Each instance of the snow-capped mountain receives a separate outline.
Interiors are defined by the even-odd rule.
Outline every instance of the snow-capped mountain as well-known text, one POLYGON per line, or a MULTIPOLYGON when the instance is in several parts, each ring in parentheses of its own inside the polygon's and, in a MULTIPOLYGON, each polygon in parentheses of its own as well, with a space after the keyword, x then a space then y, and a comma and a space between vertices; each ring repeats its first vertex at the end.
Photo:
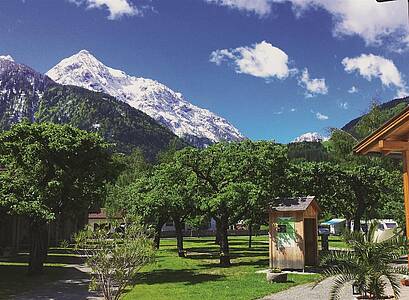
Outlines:
POLYGON ((316 132, 308 132, 306 133, 301 135, 293 140, 293 143, 308 142, 320 142, 328 140, 328 138, 323 136, 316 132))
POLYGON ((69 124, 75 127, 92 132, 96 132, 107 140, 115 151, 126 153, 130 153, 136 148, 140 149, 148 160, 154 160, 159 152, 167 148, 171 142, 176 142, 178 147, 186 144, 178 138, 167 128, 159 124, 152 118, 141 111, 105 93, 98 93, 81 87, 60 85, 44 75, 25 65, 17 63, 9 56, 0 56, 0 131, 9 129, 13 125, 25 119, 34 122, 47 122, 63 124, 69 124))
POLYGON ((243 135, 231 124, 223 118, 205 109, 196 106, 185 100, 181 94, 154 80, 131 76, 122 71, 106 66, 85 49, 68 58, 64 59, 45 74, 60 84, 80 86, 94 91, 103 92, 111 95, 135 108, 139 109, 190 143, 197 146, 205 146, 211 143, 222 141, 232 141, 244 139, 243 135))

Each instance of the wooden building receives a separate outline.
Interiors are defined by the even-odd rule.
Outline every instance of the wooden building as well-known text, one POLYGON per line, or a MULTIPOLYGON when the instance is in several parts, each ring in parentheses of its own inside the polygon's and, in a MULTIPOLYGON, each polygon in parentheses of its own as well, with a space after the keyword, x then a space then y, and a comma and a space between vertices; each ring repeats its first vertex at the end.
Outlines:
POLYGON ((289 269, 303 269, 307 266, 313 266, 318 264, 318 216, 320 209, 313 195, 307 197, 285 198, 278 198, 269 208, 269 246, 270 268, 289 269))
MULTIPOLYGON (((404 199, 406 222, 406 235, 409 240, 409 106, 399 114, 388 121, 359 143, 353 150, 355 154, 365 155, 368 154, 375 153, 383 155, 392 155, 401 157, 403 161, 403 181, 404 199)), ((408 258, 408 264, 409 262, 409 256, 408 258)))

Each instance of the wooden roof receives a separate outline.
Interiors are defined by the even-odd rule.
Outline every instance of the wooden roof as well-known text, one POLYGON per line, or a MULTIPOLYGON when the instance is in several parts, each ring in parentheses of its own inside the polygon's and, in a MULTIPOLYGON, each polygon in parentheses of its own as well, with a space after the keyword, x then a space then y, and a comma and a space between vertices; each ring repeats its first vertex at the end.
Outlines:
POLYGON ((277 198, 270 206, 271 209, 277 211, 305 211, 312 204, 314 205, 318 212, 320 210, 318 205, 315 200, 315 196, 308 196, 307 197, 303 197, 281 198, 277 198))
POLYGON ((409 149, 409 106, 399 114, 389 120, 374 132, 363 140, 353 148, 354 153, 358 154, 377 153, 389 154, 392 153, 400 153, 409 149))

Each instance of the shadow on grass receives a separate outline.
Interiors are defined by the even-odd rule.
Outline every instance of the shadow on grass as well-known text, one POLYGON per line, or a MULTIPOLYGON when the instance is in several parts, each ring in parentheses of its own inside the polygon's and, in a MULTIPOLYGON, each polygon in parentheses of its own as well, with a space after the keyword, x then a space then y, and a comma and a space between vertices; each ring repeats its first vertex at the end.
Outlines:
MULTIPOLYGON (((257 260, 245 261, 240 261, 238 262, 232 261, 230 266, 226 268, 241 266, 253 266, 256 268, 260 268, 265 267, 267 268, 269 264, 269 260, 267 259, 261 259, 257 260)), ((220 266, 219 262, 215 262, 217 263, 210 263, 200 264, 199 267, 206 269, 219 268, 223 266, 220 266)), ((232 259, 234 259, 233 256, 232 259)))
POLYGON ((204 282, 220 280, 226 276, 221 275, 211 274, 200 274, 188 269, 173 270, 171 269, 163 269, 156 271, 141 273, 139 274, 135 282, 136 283, 144 283, 150 285, 154 284, 171 283, 185 283, 185 285, 190 285, 199 284, 204 282))
POLYGON ((24 299, 58 299, 58 294, 64 294, 69 287, 74 288, 76 292, 86 294, 88 290, 88 275, 74 268, 60 267, 44 267, 44 270, 42 274, 34 276, 27 275, 28 268, 27 266, 5 265, 0 265, 0 299, 10 299, 23 292, 24 299), (58 286, 53 283, 59 280, 64 282, 58 286), (48 286, 52 283, 52 289, 51 286, 44 291, 43 287, 48 286), (29 292, 31 294, 25 294, 29 292))
MULTIPOLYGON (((83 258, 76 256, 68 256, 64 253, 58 254, 60 253, 51 253, 47 255, 47 257, 45 263, 58 264, 80 264, 84 262, 83 258)), ((2 258, 1 257, 0 262, 6 262, 27 263, 29 259, 29 255, 24 253, 25 254, 19 254, 16 256, 14 256, 6 258, 2 258)))

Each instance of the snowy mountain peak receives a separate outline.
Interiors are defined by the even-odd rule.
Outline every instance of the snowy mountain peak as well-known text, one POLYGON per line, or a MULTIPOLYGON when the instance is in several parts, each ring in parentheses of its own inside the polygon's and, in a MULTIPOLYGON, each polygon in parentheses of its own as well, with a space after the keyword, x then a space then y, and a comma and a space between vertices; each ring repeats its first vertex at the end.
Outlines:
POLYGON ((0 60, 5 60, 14 62, 14 60, 12 56, 8 55, 0 55, 0 60))
POLYGON ((164 85, 154 80, 131 76, 120 70, 114 69, 105 65, 96 58, 87 50, 82 50, 76 54, 63 60, 45 74, 60 84, 80 86, 92 90, 109 94, 144 112, 163 125, 167 127, 180 137, 197 146, 205 146, 213 142, 241 140, 244 138, 236 128, 223 118, 216 115, 208 110, 198 107, 185 100, 181 93, 176 92, 164 85))
POLYGON ((306 133, 301 135, 293 140, 293 143, 308 142, 320 142, 328 140, 328 138, 323 136, 316 132, 308 132, 306 133))

